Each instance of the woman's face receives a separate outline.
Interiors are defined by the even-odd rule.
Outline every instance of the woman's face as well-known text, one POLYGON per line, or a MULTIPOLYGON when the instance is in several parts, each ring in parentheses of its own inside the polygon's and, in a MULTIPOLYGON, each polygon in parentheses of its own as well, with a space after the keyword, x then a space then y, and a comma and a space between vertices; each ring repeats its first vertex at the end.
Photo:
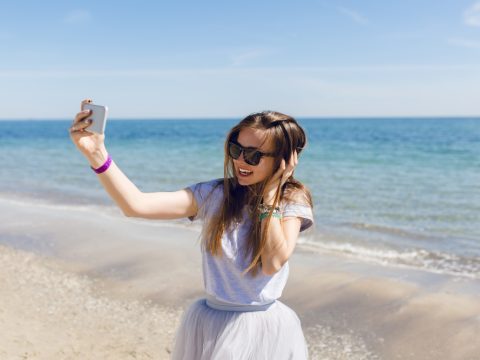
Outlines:
MULTIPOLYGON (((274 162, 275 158, 270 156, 262 156, 258 165, 253 165, 247 164, 244 160, 244 154, 242 152, 238 159, 233 159, 233 162, 236 176, 240 185, 246 186, 258 183, 262 181, 272 173, 273 171, 274 162), (240 172, 240 169, 249 172, 247 176, 240 172)), ((266 131, 258 129, 245 128, 240 131, 236 142, 241 146, 245 148, 255 148, 263 153, 272 153, 274 149, 271 139, 265 140, 266 131)))

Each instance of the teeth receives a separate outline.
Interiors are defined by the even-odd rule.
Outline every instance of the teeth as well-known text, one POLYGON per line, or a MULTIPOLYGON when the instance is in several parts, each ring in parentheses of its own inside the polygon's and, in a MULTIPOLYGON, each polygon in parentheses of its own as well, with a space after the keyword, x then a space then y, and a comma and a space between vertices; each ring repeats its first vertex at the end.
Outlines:
POLYGON ((241 173, 246 175, 252 173, 252 171, 250 171, 239 168, 239 170, 241 173))

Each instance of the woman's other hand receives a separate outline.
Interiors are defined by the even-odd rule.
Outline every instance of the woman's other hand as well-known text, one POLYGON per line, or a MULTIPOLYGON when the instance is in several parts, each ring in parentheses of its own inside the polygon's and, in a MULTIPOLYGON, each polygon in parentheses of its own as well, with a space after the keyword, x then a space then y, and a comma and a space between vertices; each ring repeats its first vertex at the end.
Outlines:
POLYGON ((264 204, 271 205, 273 203, 278 186, 281 188, 285 183, 293 174, 294 170, 298 163, 298 155, 296 150, 294 150, 287 165, 286 162, 283 158, 278 170, 276 172, 272 177, 265 187, 263 199, 264 199, 264 204))

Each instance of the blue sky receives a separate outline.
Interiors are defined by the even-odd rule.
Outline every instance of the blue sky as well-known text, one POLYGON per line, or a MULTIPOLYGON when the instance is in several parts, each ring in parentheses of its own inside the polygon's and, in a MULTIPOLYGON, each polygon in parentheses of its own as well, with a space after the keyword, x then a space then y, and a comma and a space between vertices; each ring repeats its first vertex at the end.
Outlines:
POLYGON ((36 118, 71 118, 77 110, 81 99, 91 97, 96 103, 109 105, 111 118, 240 117, 259 110, 272 109, 300 117, 313 116, 479 116, 480 109, 480 1, 449 0, 357 1, 223 1, 0 1, 0 119, 36 118))

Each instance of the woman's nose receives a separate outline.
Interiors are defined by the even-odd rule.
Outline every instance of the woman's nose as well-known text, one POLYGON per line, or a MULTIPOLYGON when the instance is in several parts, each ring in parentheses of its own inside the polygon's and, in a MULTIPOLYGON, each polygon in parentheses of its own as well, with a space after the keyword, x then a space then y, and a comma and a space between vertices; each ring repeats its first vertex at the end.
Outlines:
POLYGON ((237 160, 244 162, 245 162, 244 158, 243 154, 244 155, 243 149, 240 153, 240 154, 237 160))

